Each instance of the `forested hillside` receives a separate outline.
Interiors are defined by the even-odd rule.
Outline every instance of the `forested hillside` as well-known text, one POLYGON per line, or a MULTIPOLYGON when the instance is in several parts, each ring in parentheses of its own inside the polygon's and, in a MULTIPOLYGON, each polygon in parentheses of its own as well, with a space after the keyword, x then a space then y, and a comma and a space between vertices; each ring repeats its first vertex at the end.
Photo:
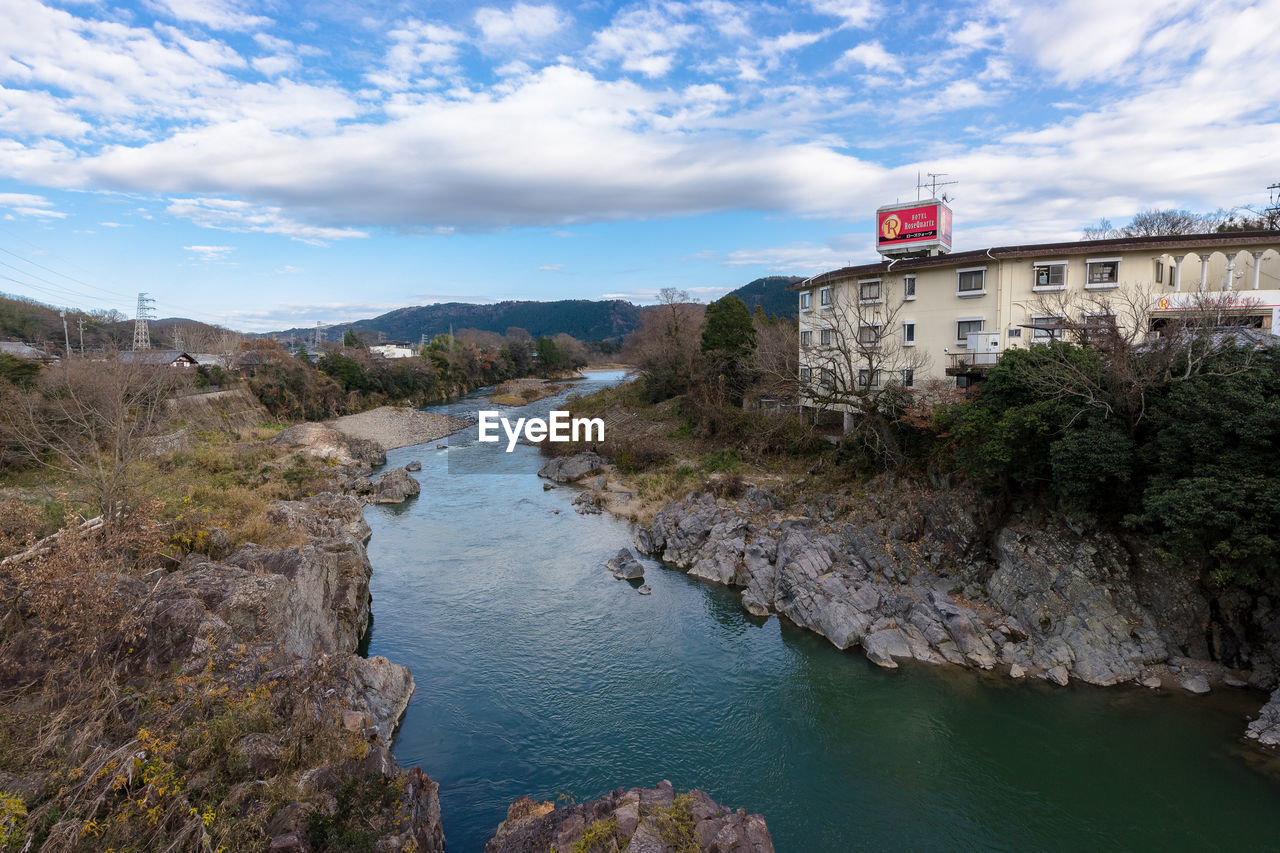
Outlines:
POLYGON ((768 315, 794 319, 798 313, 798 302, 797 295, 785 289, 790 285, 805 279, 798 276, 771 276, 757 279, 731 292, 742 300, 753 313, 758 306, 768 315))

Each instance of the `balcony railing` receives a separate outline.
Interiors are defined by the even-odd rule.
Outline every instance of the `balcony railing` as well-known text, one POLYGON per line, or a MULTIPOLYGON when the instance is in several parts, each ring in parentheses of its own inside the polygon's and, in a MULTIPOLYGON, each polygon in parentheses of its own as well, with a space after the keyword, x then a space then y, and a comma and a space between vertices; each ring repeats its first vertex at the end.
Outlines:
POLYGON ((949 376, 956 376, 983 371, 995 365, 1000 356, 1000 352, 963 352, 948 354, 944 373, 949 376))

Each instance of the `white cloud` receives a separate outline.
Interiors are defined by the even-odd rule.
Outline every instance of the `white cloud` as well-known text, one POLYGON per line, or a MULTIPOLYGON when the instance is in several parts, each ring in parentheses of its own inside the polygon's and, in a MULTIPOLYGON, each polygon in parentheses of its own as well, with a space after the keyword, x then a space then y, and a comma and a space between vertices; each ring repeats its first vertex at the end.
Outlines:
POLYGON ((23 193, 0 193, 0 208, 7 209, 18 215, 38 218, 55 219, 65 218, 67 214, 53 209, 53 203, 43 196, 23 193))
POLYGON ((560 272, 564 270, 566 265, 562 263, 558 263, 556 264, 545 264, 538 267, 539 271, 550 272, 560 272))
MULTIPOLYGON (((827 245, 817 245, 810 243, 794 243, 785 246, 737 250, 728 254, 722 265, 731 268, 757 266, 764 268, 768 271, 793 274, 816 273, 826 270, 845 266, 857 256, 851 249, 840 249, 827 245)), ((872 235, 859 235, 868 247, 862 253, 872 252, 872 235)))
POLYGON ((243 4, 229 0, 156 0, 155 5, 169 13, 178 20, 189 21, 204 25, 214 29, 227 30, 242 30, 265 26, 271 23, 267 18, 247 13, 243 8, 243 4))
POLYGON ((211 198, 173 199, 166 210, 169 214, 189 220, 202 227, 238 232, 252 232, 278 234, 312 245, 321 245, 334 240, 368 237, 367 233, 353 229, 310 225, 296 221, 284 215, 279 207, 257 206, 238 200, 211 198))
POLYGON ((608 27, 596 33, 590 53, 597 61, 619 61, 624 70, 635 71, 651 78, 664 77, 674 65, 676 52, 693 38, 697 31, 695 26, 680 22, 667 11, 680 12, 678 5, 665 8, 653 7, 631 9, 615 17, 608 27))
POLYGON ((221 261, 231 252, 234 251, 234 247, 228 246, 206 245, 193 245, 189 246, 183 246, 184 250, 193 254, 200 260, 206 263, 221 261))
POLYGON ((878 18, 883 4, 874 0, 811 0, 810 5, 815 12, 822 15, 837 17, 843 20, 843 26, 858 28, 865 27, 878 18))
POLYGON ((434 23, 408 19, 387 34, 393 44, 387 50, 384 70, 367 73, 366 78, 377 87, 394 91, 410 88, 424 69, 435 73, 452 73, 464 35, 454 28, 434 23))
MULTIPOLYGON (((656 303, 659 299, 659 288, 642 288, 631 290, 599 294, 599 299, 620 299, 642 304, 647 303, 656 303)), ((722 286, 695 286, 684 288, 676 288, 686 292, 694 301, 703 302, 712 301, 727 293, 734 288, 722 286)))
POLYGON ((486 42, 496 47, 512 47, 533 45, 560 31, 569 21, 555 5, 533 5, 521 2, 505 12, 491 7, 484 7, 476 11, 474 20, 486 42))
POLYGON ((845 67, 854 61, 871 70, 876 71, 901 72, 902 68, 901 60, 884 49, 879 41, 863 42, 852 49, 846 50, 836 65, 845 67))

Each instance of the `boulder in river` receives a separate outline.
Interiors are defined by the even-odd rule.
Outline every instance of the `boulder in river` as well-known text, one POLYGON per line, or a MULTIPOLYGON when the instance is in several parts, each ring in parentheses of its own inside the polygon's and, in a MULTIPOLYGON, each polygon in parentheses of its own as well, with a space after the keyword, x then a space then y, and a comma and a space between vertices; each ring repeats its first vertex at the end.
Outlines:
POLYGON ((614 574, 614 578, 630 580, 643 578, 644 568, 628 548, 623 548, 606 562, 606 568, 614 574))
POLYGON ((420 493, 420 486, 406 468, 395 468, 385 473, 374 485, 374 491, 369 499, 371 503, 382 504, 396 504, 401 503, 411 497, 417 497, 420 493))

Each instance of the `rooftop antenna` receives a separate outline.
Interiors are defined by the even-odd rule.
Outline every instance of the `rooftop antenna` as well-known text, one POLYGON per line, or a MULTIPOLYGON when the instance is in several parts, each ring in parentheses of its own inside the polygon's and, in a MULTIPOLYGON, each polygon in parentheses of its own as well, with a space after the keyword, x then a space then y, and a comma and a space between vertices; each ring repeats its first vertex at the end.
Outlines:
POLYGON ((958 180, 948 181, 940 181, 939 178, 944 177, 949 173, 925 173, 929 180, 928 182, 922 181, 919 171, 917 174, 917 201, 921 200, 921 191, 927 187, 931 192, 931 198, 935 200, 940 200, 947 204, 953 199, 945 192, 939 197, 938 189, 945 186, 958 184, 958 180))
POLYGON ((143 350, 150 349, 149 328, 147 321, 151 316, 151 307, 156 301, 148 297, 146 292, 141 292, 138 296, 133 343, 132 350, 143 350))

